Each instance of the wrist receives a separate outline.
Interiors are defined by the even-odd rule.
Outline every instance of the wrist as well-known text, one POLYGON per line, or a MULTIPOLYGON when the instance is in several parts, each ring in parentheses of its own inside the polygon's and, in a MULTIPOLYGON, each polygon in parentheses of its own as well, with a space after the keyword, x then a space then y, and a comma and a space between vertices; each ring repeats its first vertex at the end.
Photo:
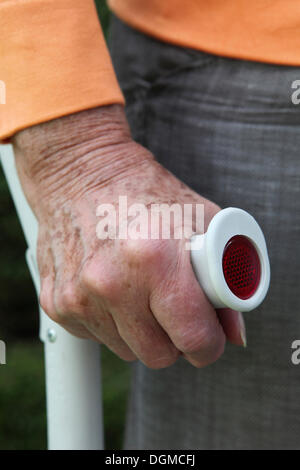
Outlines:
POLYGON ((69 199, 80 195, 84 192, 92 190, 96 183, 98 188, 105 185, 137 167, 144 162, 152 159, 152 155, 132 140, 123 107, 119 105, 113 105, 81 112, 32 127, 18 133, 13 139, 17 165, 23 186, 30 203, 34 205, 34 199, 65 196, 69 199))
POLYGON ((91 109, 65 116, 27 128, 17 133, 12 139, 14 146, 26 154, 32 151, 32 155, 29 163, 40 160, 51 162, 51 157, 64 151, 69 148, 74 148, 88 142, 97 141, 103 145, 109 144, 112 141, 126 142, 130 137, 130 132, 123 107, 120 105, 111 105, 91 109))

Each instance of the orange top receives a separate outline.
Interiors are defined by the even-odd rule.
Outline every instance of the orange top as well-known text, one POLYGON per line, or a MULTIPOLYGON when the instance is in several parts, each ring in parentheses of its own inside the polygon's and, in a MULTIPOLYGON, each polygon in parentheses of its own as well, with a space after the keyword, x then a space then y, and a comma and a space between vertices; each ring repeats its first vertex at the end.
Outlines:
POLYGON ((93 0, 0 0, 0 138, 9 137, 19 130, 55 118, 90 108, 108 104, 125 102, 116 79, 103 36, 93 0))
MULTIPOLYGON (((116 80, 99 23, 93 0, 0 0, 0 138, 6 138, 23 128, 78 111, 98 106, 125 102, 116 80)), ((138 29, 165 41, 225 56, 288 65, 300 65, 300 0, 294 0, 109 0, 110 7, 121 19, 138 29)))
POLYGON ((300 0, 108 0, 110 6, 120 18, 137 29, 168 42, 201 50, 219 55, 250 60, 281 64, 300 65, 300 0))

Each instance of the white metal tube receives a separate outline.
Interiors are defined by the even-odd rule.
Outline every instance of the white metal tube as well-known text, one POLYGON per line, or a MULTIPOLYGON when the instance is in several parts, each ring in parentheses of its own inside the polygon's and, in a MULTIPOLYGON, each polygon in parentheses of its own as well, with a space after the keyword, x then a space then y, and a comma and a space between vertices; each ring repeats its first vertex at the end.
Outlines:
MULTIPOLYGON (((74 337, 54 322, 40 309, 40 337, 45 346, 45 360, 47 405, 48 445, 49 449, 82 450, 103 449, 103 426, 102 411, 100 348, 95 342, 74 337)), ((24 196, 16 171, 12 146, 11 145, 0 146, 0 155, 3 168, 29 248, 26 255, 27 261, 38 293, 39 291, 39 276, 35 257, 38 229, 38 224, 24 196)))

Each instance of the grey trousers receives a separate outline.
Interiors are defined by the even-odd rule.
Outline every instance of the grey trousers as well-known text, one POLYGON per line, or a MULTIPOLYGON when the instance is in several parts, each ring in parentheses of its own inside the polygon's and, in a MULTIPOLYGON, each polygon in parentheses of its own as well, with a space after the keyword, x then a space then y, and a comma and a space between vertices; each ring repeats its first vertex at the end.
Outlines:
POLYGON ((183 360, 166 369, 154 371, 139 363, 133 363, 131 394, 128 409, 125 449, 300 449, 300 366, 293 365, 291 358, 293 341, 300 338, 300 107, 291 103, 292 82, 300 77, 300 68, 235 60, 166 44, 135 31, 114 18, 112 24, 110 47, 117 75, 127 101, 127 113, 134 138, 153 152, 159 162, 199 193, 224 207, 233 206, 240 207, 252 213, 262 227, 268 244, 272 274, 270 291, 264 303, 257 310, 245 314, 248 342, 246 349, 227 344, 223 357, 208 368, 196 369, 183 360))

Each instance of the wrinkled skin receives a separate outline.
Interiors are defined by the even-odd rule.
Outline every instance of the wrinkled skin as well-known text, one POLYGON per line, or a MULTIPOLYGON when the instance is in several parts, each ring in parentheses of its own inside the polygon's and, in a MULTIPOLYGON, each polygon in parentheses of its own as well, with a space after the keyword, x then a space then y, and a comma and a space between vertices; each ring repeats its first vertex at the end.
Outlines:
POLYGON ((203 198, 181 182, 155 161, 153 156, 144 148, 132 140, 122 106, 114 105, 82 112, 29 128, 16 134, 13 140, 18 171, 27 198, 39 222, 38 263, 41 280, 40 304, 47 314, 74 335, 104 343, 121 358, 128 361, 139 359, 150 368, 160 368, 172 365, 181 354, 195 367, 203 367, 215 361, 222 355, 227 337, 233 343, 243 346, 245 333, 241 314, 228 309, 216 312, 205 296, 193 273, 189 251, 184 249, 185 240, 98 240, 95 229, 100 218, 95 214, 99 203, 117 204, 119 195, 127 195, 129 204, 139 202, 148 205, 152 203, 199 203, 205 206, 205 228, 220 209, 217 205, 203 198))

